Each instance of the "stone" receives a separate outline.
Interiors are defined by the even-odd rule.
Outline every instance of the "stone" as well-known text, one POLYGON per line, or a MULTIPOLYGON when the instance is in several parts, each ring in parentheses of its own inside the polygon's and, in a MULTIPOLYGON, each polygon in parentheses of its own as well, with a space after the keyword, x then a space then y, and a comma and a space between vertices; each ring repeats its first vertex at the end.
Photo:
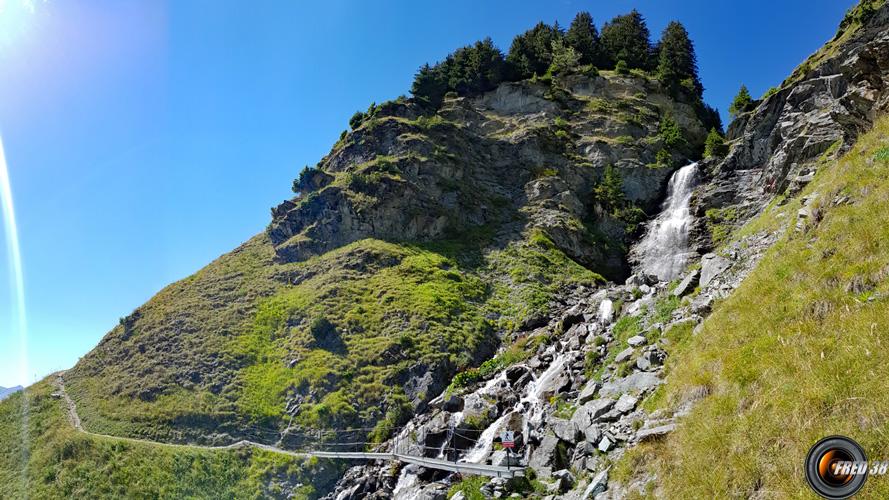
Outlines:
POLYGON ((466 500, 466 498, 462 491, 458 491, 449 499, 452 500, 466 500))
POLYGON ((543 477, 549 477, 554 466, 558 460, 557 454, 558 454, 559 439, 552 433, 547 433, 541 441, 539 446, 531 453, 530 459, 528 465, 534 469, 543 477))
POLYGON ((652 389, 663 382, 658 376, 650 372, 636 372, 626 377, 609 381, 603 385, 599 392, 599 396, 606 397, 618 396, 627 393, 642 393, 652 389))
POLYGON ((445 411, 453 413, 462 411, 464 406, 464 401, 462 397, 453 395, 448 396, 443 403, 442 408, 445 411))
POLYGON ((621 413, 627 413, 633 410, 638 402, 638 398, 628 394, 622 394, 614 406, 614 410, 615 410, 621 413))
POLYGON ((636 433, 636 440, 641 442, 660 438, 674 431, 676 427, 676 424, 668 424, 648 429, 643 429, 636 433))
POLYGON ((581 440, 583 436, 575 422, 568 420, 557 418, 550 418, 548 422, 550 428, 558 438, 569 443, 574 444, 581 440))
POLYGON ((552 477, 557 481, 559 493, 564 493, 568 491, 573 488, 576 481, 575 477, 571 472, 566 469, 563 469, 553 472, 552 477))
POLYGON ((673 289, 672 294, 677 297, 681 297, 691 292, 696 287, 699 282, 700 274, 700 270, 696 269, 686 275, 684 279, 673 289))
POLYGON ((591 481, 585 490, 584 490, 582 498, 587 499, 594 498, 606 491, 608 487, 608 468, 598 473, 591 481))
POLYGON ((607 436, 603 436, 600 441, 598 445, 598 450, 604 453, 608 452, 612 448, 614 444, 607 436))
POLYGON ((582 406, 582 409, 586 410, 592 420, 604 414, 615 405, 615 400, 603 398, 594 400, 587 403, 582 406))
POLYGON ((634 347, 629 347, 616 355, 615 360, 616 363, 621 363, 626 361, 630 359, 634 352, 634 347))
POLYGON ((666 358, 666 352, 656 347, 652 346, 644 352, 637 358, 636 363, 637 368, 644 371, 651 371, 662 365, 666 358))
POLYGON ((601 385, 598 381, 589 381, 581 391, 578 397, 578 402, 582 404, 586 403, 594 398, 601 385))
POLYGON ((599 320, 602 324, 606 325, 612 322, 614 318, 614 314, 613 303, 609 298, 604 298, 600 304, 598 311, 599 320))
POLYGON ((584 434, 585 442, 594 448, 596 446, 592 443, 598 443, 602 436, 602 431, 599 427, 595 425, 591 425, 584 430, 584 434))
POLYGON ((730 260, 713 253, 708 253, 703 256, 701 260, 701 266, 700 285, 705 288, 713 279, 728 269, 731 264, 730 260))
POLYGON ((628 344, 633 347, 638 347, 645 344, 647 341, 645 337, 640 335, 635 335, 637 336, 630 337, 627 341, 628 344))

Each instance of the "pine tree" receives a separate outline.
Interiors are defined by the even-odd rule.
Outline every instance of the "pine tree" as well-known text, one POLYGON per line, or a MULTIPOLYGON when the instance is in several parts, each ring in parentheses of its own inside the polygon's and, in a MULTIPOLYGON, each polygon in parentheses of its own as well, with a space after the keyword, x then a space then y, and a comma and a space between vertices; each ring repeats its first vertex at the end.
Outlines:
POLYGON ((649 65, 651 51, 650 34, 644 19, 645 18, 635 9, 628 14, 616 17, 602 27, 600 41, 610 60, 615 61, 624 60, 629 68, 635 68, 646 69, 649 65))
POLYGON ((726 154, 726 150, 724 138, 715 128, 712 127, 706 139, 705 144, 704 156, 707 158, 718 158, 722 157, 726 154))
POLYGON ((732 102, 729 108, 729 113, 734 117, 741 113, 745 112, 752 103, 752 99, 748 90, 745 85, 742 84, 738 93, 732 102))
POLYGON ((664 31, 658 45, 658 56, 657 77, 661 83, 675 92, 685 86, 693 95, 700 97, 704 90, 699 78, 695 50, 687 31, 681 23, 672 20, 664 31))
POLYGON ((567 45, 575 50, 580 57, 580 64, 591 64, 597 66, 602 65, 599 35, 591 15, 587 12, 581 12, 576 15, 569 28, 566 34, 565 39, 567 45))
POLYGON ((626 199, 623 190, 622 180, 619 172, 611 165, 607 165, 604 171, 602 180, 598 183, 594 189, 594 195, 597 202, 601 204, 604 209, 610 213, 615 213, 626 205, 626 199))
POLYGON ((439 66, 433 67, 428 64, 424 64, 418 71, 414 79, 411 90, 412 96, 421 102, 436 109, 441 105, 444 95, 448 91, 447 80, 442 70, 439 66))
POLYGON ((552 63, 552 41, 562 38, 560 32, 547 24, 540 22, 532 29, 515 37, 511 46, 506 60, 510 67, 513 79, 521 79, 528 78, 535 74, 542 75, 546 72, 552 63))
POLYGON ((555 75, 564 74, 568 73, 576 69, 579 62, 580 57, 572 46, 566 46, 560 38, 552 42, 553 61, 548 71, 555 75))

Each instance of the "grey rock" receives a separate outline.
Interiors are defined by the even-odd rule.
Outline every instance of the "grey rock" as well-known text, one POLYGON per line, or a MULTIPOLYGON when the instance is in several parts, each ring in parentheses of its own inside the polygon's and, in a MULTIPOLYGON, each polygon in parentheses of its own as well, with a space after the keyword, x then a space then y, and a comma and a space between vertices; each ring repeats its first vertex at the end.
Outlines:
POLYGON ((627 341, 628 344, 633 347, 638 347, 645 344, 648 340, 643 336, 639 335, 635 335, 637 336, 630 337, 627 341))
POLYGON ((701 260, 701 270, 700 283, 702 287, 706 286, 716 277, 730 267, 731 263, 729 260, 714 253, 708 253, 703 256, 701 260))
POLYGON ((554 479, 556 479, 558 486, 558 491, 563 494, 573 488, 576 481, 575 477, 571 472, 566 469, 555 471, 552 475, 554 479))
POLYGON ((598 445, 598 450, 604 453, 609 451, 613 447, 614 443, 608 436, 603 436, 601 440, 598 445))
POLYGON ((628 394, 622 394, 614 406, 614 410, 615 410, 621 413, 627 413, 633 410, 638 402, 638 398, 628 394))
POLYGON ((589 381, 581 391, 578 397, 578 402, 582 404, 586 403, 594 398, 601 385, 598 381, 592 380, 594 381, 589 381))
POLYGON ((621 363, 626 361, 630 359, 634 352, 634 347, 629 347, 616 355, 615 360, 616 363, 621 363))
POLYGON ((548 421, 549 427, 558 438, 569 443, 574 444, 581 440, 583 435, 574 421, 557 418, 550 418, 548 421))
POLYGON ((637 358, 636 363, 637 368, 644 371, 648 371, 653 370, 662 365, 666 357, 666 353, 662 350, 658 348, 649 348, 637 358))
POLYGON ((652 389, 663 382, 658 376, 650 372, 636 372, 624 378, 609 381, 603 385, 599 392, 600 396, 607 397, 617 396, 627 393, 641 393, 652 389))
POLYGON ((676 427, 676 424, 668 424, 648 429, 643 429, 636 433, 636 440, 641 442, 660 438, 674 431, 676 427))
POLYGON ((558 453, 559 440, 553 433, 547 433, 541 441, 539 446, 531 453, 530 459, 528 465, 534 469, 541 477, 550 477, 553 467, 558 462, 557 452, 558 453))
POLYGON ((700 270, 696 269, 687 274, 671 293, 677 297, 681 297, 691 292, 696 287, 699 282, 700 274, 700 270))

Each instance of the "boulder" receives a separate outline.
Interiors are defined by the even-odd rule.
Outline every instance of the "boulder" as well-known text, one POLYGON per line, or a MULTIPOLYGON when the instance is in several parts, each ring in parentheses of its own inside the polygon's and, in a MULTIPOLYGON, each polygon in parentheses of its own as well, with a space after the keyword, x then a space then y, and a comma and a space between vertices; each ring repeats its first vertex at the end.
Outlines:
POLYGON ((556 437, 573 445, 582 439, 583 435, 574 421, 557 418, 550 418, 548 422, 550 428, 556 436, 556 437))
POLYGON ((692 271, 673 289, 672 294, 677 297, 681 297, 693 291, 695 287, 698 284, 700 276, 700 270, 696 269, 692 271))
POLYGON ((603 436, 600 441, 598 445, 598 450, 604 453, 606 453, 613 447, 614 443, 608 436, 603 436))
POLYGON ((627 341, 628 344, 633 347, 638 347, 645 344, 647 341, 645 337, 640 335, 635 335, 637 336, 630 337, 627 341))
POLYGON ((674 431, 677 425, 672 423, 652 428, 640 430, 636 435, 636 440, 641 442, 660 438, 674 431))
POLYGON ((561 468, 563 459, 559 455, 560 440, 553 433, 547 433, 531 454, 528 465, 536 471, 542 477, 549 477, 554 467, 561 468))
POLYGON ((552 476, 556 481, 558 488, 557 488, 559 493, 564 493, 568 491, 573 488, 576 481, 575 477, 568 469, 562 469, 557 471, 553 472, 552 476))
POLYGON ((730 267, 732 261, 713 253, 708 253, 703 256, 701 260, 701 266, 700 285, 703 287, 707 286, 712 280, 730 267))
POLYGON ((614 318, 614 314, 613 303, 610 299, 606 298, 601 301, 598 311, 599 320, 602 324, 607 325, 611 323, 614 318))
POLYGON ((662 365, 666 357, 666 352, 656 347, 654 348, 647 349, 636 359, 636 365, 638 369, 645 371, 653 370, 662 365))
POLYGON ((638 398, 628 394, 622 394, 614 406, 614 410, 621 413, 627 413, 633 410, 638 402, 638 398))
POLYGON ((626 361, 630 359, 634 352, 634 347, 629 347, 616 355, 615 360, 616 363, 621 363, 626 361))
POLYGON ((653 373, 647 372, 636 372, 626 377, 609 381, 603 385, 599 392, 599 396, 606 397, 618 396, 627 393, 642 393, 654 388, 663 382, 658 376, 653 373))
POLYGON ((578 397, 578 401, 581 405, 593 399, 601 386, 600 382, 594 381, 589 381, 586 385, 581 391, 578 397))

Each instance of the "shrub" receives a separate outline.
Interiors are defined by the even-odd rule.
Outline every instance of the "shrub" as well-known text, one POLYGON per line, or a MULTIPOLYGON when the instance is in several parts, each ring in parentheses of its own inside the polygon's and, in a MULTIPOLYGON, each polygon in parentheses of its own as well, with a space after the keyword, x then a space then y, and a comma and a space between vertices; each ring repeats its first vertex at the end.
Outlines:
POLYGON ((618 74, 623 75, 629 75, 630 73, 630 69, 627 63, 623 60, 619 60, 615 66, 615 70, 618 74))
POLYGON ((352 116, 349 121, 349 125, 352 130, 354 130, 362 124, 365 119, 365 114, 360 111, 356 111, 352 116))
POLYGON ((766 99, 775 94, 780 90, 778 87, 770 87, 764 94, 762 98, 763 100, 766 99))

